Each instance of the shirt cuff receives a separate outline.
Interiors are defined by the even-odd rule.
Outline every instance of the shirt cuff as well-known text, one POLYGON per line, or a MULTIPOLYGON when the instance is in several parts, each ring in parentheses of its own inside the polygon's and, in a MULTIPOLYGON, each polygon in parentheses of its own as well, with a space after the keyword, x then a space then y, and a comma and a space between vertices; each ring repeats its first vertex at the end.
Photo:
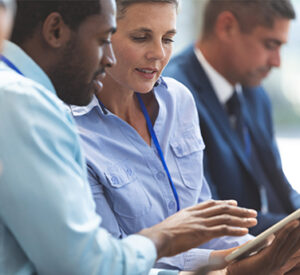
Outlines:
POLYGON ((155 267, 158 268, 171 269, 175 269, 185 271, 190 271, 195 270, 199 267, 205 266, 209 264, 209 261, 210 255, 213 250, 209 249, 205 249, 193 248, 195 249, 191 249, 186 252, 177 255, 172 257, 168 257, 162 258, 156 263, 155 267))
POLYGON ((183 254, 184 256, 184 270, 186 271, 190 271, 198 269, 200 267, 201 267, 205 266, 209 264, 209 261, 210 255, 213 250, 207 249, 203 249, 195 248, 193 249, 192 249, 183 254))

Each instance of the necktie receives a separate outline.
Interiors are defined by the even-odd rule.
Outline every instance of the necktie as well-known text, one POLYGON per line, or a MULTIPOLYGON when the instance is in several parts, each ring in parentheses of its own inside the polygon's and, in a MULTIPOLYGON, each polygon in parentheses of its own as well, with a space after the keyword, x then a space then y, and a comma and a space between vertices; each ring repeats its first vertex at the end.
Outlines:
POLYGON ((228 113, 232 128, 235 130, 243 147, 246 149, 247 141, 249 133, 248 132, 246 126, 244 122, 242 109, 241 102, 239 96, 235 90, 233 94, 229 99, 226 104, 227 113, 228 113))
MULTIPOLYGON (((247 126, 244 120, 242 107, 243 101, 235 90, 230 99, 227 101, 226 106, 227 111, 232 127, 235 131, 240 141, 248 159, 251 164, 254 173, 259 175, 259 179, 264 179, 263 182, 267 180, 261 166, 257 155, 254 148, 252 146, 250 134, 247 126)), ((261 204, 261 210, 264 214, 268 212, 268 199, 267 192, 266 188, 261 181, 259 184, 259 189, 261 204)))

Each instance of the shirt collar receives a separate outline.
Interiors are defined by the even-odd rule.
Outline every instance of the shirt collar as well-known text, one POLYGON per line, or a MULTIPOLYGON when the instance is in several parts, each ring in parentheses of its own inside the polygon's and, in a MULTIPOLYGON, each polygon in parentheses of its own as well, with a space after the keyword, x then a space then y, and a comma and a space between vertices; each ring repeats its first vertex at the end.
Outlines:
POLYGON ((19 69, 25 77, 29 78, 32 80, 37 82, 43 86, 48 90, 56 94, 54 87, 49 78, 46 74, 31 57, 26 54, 20 47, 13 43, 9 41, 5 41, 4 45, 3 54, 3 55, 19 69))
POLYGON ((205 58, 200 49, 196 48, 194 48, 195 53, 198 60, 202 66, 209 79, 220 102, 223 106, 232 95, 235 89, 239 92, 240 90, 241 92, 241 86, 238 84, 234 87, 218 72, 213 68, 205 58))
MULTIPOLYGON (((88 114, 93 108, 97 107, 100 111, 102 113, 104 113, 96 96, 94 95, 90 103, 86 106, 80 106, 70 105, 73 116, 82 116, 88 114)), ((157 81, 155 85, 154 89, 156 89, 162 86, 163 86, 166 88, 168 88, 167 84, 161 76, 157 81)), ((108 113, 110 112, 108 111, 107 111, 108 113)))
POLYGON ((86 106, 80 106, 70 105, 73 116, 82 116, 90 112, 93 108, 98 106, 98 108, 102 111, 101 107, 96 96, 94 95, 92 98, 91 102, 86 106))

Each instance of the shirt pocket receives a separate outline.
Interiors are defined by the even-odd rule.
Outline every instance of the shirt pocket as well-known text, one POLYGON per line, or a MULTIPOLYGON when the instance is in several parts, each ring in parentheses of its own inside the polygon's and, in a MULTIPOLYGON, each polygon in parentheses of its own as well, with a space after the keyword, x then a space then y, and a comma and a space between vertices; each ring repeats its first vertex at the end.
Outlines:
POLYGON ((174 154, 176 164, 179 172, 181 176, 183 182, 188 188, 193 189, 200 189, 202 185, 203 175, 203 151, 205 147, 204 143, 198 128, 192 128, 182 132, 179 136, 177 133, 171 141, 170 145, 174 154))
POLYGON ((128 164, 124 162, 120 162, 115 164, 108 167, 104 173, 106 179, 107 195, 114 212, 120 216, 132 219, 137 218, 148 213, 151 206, 149 197, 146 192, 142 183, 138 181, 135 171, 128 164))

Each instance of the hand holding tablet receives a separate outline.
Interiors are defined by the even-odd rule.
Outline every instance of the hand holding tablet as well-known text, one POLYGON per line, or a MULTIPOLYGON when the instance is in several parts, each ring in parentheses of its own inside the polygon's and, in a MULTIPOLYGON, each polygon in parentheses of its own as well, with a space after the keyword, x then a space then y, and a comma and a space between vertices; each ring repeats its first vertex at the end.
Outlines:
POLYGON ((268 238, 273 234, 277 232, 290 222, 296 219, 300 219, 300 209, 298 209, 288 216, 274 225, 269 228, 255 238, 244 245, 235 250, 224 258, 227 263, 246 257, 261 250, 268 242, 268 238))

